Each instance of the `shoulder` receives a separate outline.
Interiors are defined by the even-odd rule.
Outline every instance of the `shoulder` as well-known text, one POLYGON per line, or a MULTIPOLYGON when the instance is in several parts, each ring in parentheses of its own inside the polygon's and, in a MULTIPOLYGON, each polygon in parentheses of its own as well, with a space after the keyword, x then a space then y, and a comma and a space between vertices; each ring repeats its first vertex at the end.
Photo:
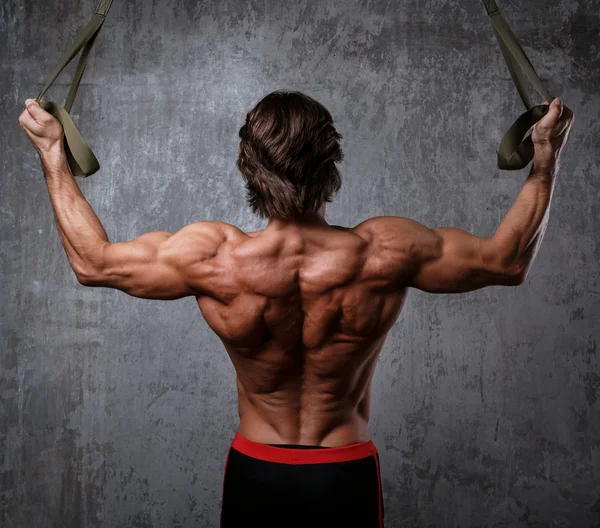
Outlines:
POLYGON ((224 244, 237 239, 246 238, 245 233, 233 225, 224 222, 214 221, 201 221, 189 224, 183 227, 169 238, 165 246, 170 249, 178 251, 184 248, 200 257, 208 258, 215 255, 224 244))
POLYGON ((226 222, 214 221, 199 221, 187 225, 180 229, 176 234, 182 237, 201 237, 223 242, 243 238, 248 238, 247 234, 235 226, 226 222))
POLYGON ((385 249, 385 248, 398 250, 402 249, 409 250, 425 238, 429 237, 433 234, 430 229, 416 221, 405 217, 393 216, 379 216, 367 219, 352 229, 355 233, 364 238, 380 249, 385 249))
POLYGON ((385 270, 394 276, 398 274, 403 275, 411 270, 430 254, 438 252, 439 238, 435 232, 418 222, 409 218, 394 216, 381 216, 370 218, 353 228, 353 232, 366 240, 369 245, 369 253, 372 259, 381 270, 385 270))

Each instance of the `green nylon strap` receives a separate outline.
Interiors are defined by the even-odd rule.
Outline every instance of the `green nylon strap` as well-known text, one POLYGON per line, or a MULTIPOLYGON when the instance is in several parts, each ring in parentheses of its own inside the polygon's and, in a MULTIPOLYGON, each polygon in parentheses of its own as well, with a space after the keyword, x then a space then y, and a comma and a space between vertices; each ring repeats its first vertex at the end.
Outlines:
POLYGON ((533 105, 528 93, 528 80, 543 99, 551 103, 553 98, 543 84, 512 31, 501 14, 497 5, 494 0, 482 0, 495 33, 496 37, 514 83, 527 110, 524 114, 520 116, 502 138, 498 151, 498 168, 505 170, 516 170, 524 168, 532 161, 534 153, 534 146, 529 132, 532 126, 540 120, 548 111, 548 105, 533 105))
POLYGON ((112 4, 112 0, 101 0, 99 5, 91 20, 78 36, 75 42, 62 58, 60 63, 51 75, 36 99, 43 109, 52 114, 62 125, 64 129, 64 145, 69 165, 74 176, 88 177, 98 171, 100 167, 98 160, 81 135, 69 115, 88 61, 90 52, 112 4), (44 94, 79 51, 82 51, 78 65, 64 107, 51 101, 40 101, 44 94))

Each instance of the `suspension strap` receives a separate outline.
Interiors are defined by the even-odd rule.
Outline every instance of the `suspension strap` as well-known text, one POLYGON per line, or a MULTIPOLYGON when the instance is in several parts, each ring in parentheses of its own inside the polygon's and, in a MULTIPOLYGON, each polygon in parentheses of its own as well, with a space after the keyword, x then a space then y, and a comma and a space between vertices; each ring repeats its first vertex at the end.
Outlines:
POLYGON ((88 61, 88 57, 112 4, 112 0, 101 0, 92 19, 80 33, 71 47, 64 55, 56 69, 49 77, 45 85, 36 99, 42 108, 52 114, 62 125, 64 129, 64 145, 69 165, 74 176, 88 177, 98 171, 100 167, 98 160, 77 129, 69 115, 88 61), (40 101, 45 93, 64 69, 81 50, 82 51, 76 71, 64 107, 51 101, 40 101))
POLYGON ((482 0, 513 81, 527 110, 524 114, 520 116, 502 138, 498 151, 498 168, 505 170, 516 170, 524 168, 532 161, 534 153, 534 146, 531 137, 528 133, 533 125, 539 121, 548 111, 549 105, 533 105, 528 93, 528 83, 530 83, 541 97, 549 103, 554 99, 545 87, 519 43, 516 37, 506 22, 494 0, 482 0))

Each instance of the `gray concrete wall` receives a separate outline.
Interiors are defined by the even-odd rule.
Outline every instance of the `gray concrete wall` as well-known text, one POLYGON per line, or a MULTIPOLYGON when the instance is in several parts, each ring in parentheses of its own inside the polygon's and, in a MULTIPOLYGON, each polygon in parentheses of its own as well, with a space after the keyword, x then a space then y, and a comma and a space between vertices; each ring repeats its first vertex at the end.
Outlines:
MULTIPOLYGON (((263 227, 245 204, 243 183, 235 168, 238 128, 256 100, 275 89, 298 89, 329 107, 344 138, 343 188, 327 212, 330 222, 353 226, 368 217, 385 214, 411 217, 429 226, 456 226, 485 237, 491 235, 519 192, 527 171, 501 172, 495 167, 495 150, 504 131, 523 110, 479 1, 357 1, 116 1, 95 47, 72 115, 101 161, 101 172, 79 183, 113 241, 130 240, 147 231, 174 231, 193 221, 216 218, 252 231, 263 227)), ((237 424, 233 368, 217 338, 210 332, 191 298, 169 303, 139 300, 117 291, 85 288, 77 283, 59 239, 38 157, 17 123, 26 98, 36 96, 51 70, 94 11, 97 2, 4 0, 0 6, 0 190, 1 196, 0 525, 7 527, 217 527, 225 456, 237 424)), ((492 288, 464 295, 433 296, 414 290, 383 351, 374 379, 372 438, 380 449, 387 527, 600 527, 600 276, 599 272, 600 108, 600 0, 501 1, 506 16, 553 94, 562 96, 577 116, 557 184, 546 239, 526 284, 518 288, 492 288)), ((64 73, 47 97, 63 103, 71 77, 64 73)))

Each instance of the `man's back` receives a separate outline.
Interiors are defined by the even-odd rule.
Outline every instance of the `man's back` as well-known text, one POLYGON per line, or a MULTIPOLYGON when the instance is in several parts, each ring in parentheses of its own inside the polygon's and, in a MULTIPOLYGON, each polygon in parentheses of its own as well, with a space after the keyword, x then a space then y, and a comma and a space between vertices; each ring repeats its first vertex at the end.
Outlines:
MULTIPOLYGON (((209 326, 220 336, 237 371, 240 423, 228 453, 224 474, 221 527, 248 525, 268 527, 342 526, 383 527, 384 512, 378 451, 368 433, 371 381, 378 355, 390 329, 400 313, 409 286, 438 293, 465 292, 492 285, 521 285, 542 241, 547 224, 557 162, 573 118, 557 99, 531 133, 536 151, 532 170, 519 196, 492 237, 482 238, 453 227, 430 228, 401 217, 374 217, 351 229, 328 225, 325 220, 325 204, 340 182, 336 170, 314 171, 314 155, 303 156, 308 165, 290 163, 290 152, 310 152, 316 141, 305 141, 308 133, 323 134, 321 164, 341 159, 330 117, 317 116, 316 121, 291 119, 302 133, 289 135, 297 128, 285 122, 284 131, 274 134, 272 123, 282 100, 277 99, 268 118, 259 128, 253 146, 247 122, 240 131, 242 142, 238 164, 247 181, 252 207, 270 219, 266 230, 249 234, 222 222, 197 222, 173 234, 166 232, 149 233, 127 243, 110 243, 105 236, 89 246, 85 242, 104 232, 89 206, 73 199, 69 213, 59 210, 56 216, 66 252, 81 285, 114 287, 138 298, 171 300, 194 295, 209 326), (79 243, 75 233, 86 224, 90 228, 79 243), (282 180, 273 164, 280 163, 286 178, 282 180), (273 138, 283 137, 285 145, 277 145, 273 138), (80 214, 79 223, 64 222, 80 214)), ((65 183, 68 169, 64 151, 56 162, 44 166, 51 179, 65 183)), ((290 112, 297 113, 302 106, 292 105, 290 112)))
POLYGON ((327 225, 289 226, 279 230, 267 230, 246 234, 232 227, 217 257, 204 265, 199 272, 203 277, 204 295, 198 296, 198 304, 207 322, 223 342, 236 369, 239 395, 240 433, 251 440, 264 443, 287 443, 313 445, 341 445, 368 440, 370 385, 377 358, 389 331, 401 311, 407 292, 398 279, 402 272, 390 273, 382 263, 383 256, 374 250, 373 240, 366 222, 353 229, 327 225), (212 275, 212 280, 206 281, 206 274, 212 275))
MULTIPOLYGON (((305 444, 315 446, 335 446, 366 441, 368 433, 370 382, 378 354, 403 305, 408 286, 435 293, 461 293, 489 286, 522 284, 540 246, 547 225, 557 163, 572 122, 573 114, 556 99, 545 116, 535 127, 531 137, 536 148, 531 172, 514 204, 491 238, 478 237, 457 228, 442 227, 430 229, 412 220, 394 216, 371 218, 352 229, 328 225, 324 218, 325 209, 306 211, 295 221, 273 216, 265 230, 248 235, 231 225, 218 222, 201 222, 184 227, 178 233, 152 232, 126 244, 105 241, 84 266, 80 253, 66 245, 67 252, 81 284, 114 287, 136 297, 167 300, 194 295, 207 322, 222 340, 237 371, 241 423, 238 432, 251 441, 264 444, 305 444)), ((260 196, 255 193, 253 204, 265 204, 273 189, 260 196)), ((260 188, 261 171, 252 174, 252 184, 260 188)))

